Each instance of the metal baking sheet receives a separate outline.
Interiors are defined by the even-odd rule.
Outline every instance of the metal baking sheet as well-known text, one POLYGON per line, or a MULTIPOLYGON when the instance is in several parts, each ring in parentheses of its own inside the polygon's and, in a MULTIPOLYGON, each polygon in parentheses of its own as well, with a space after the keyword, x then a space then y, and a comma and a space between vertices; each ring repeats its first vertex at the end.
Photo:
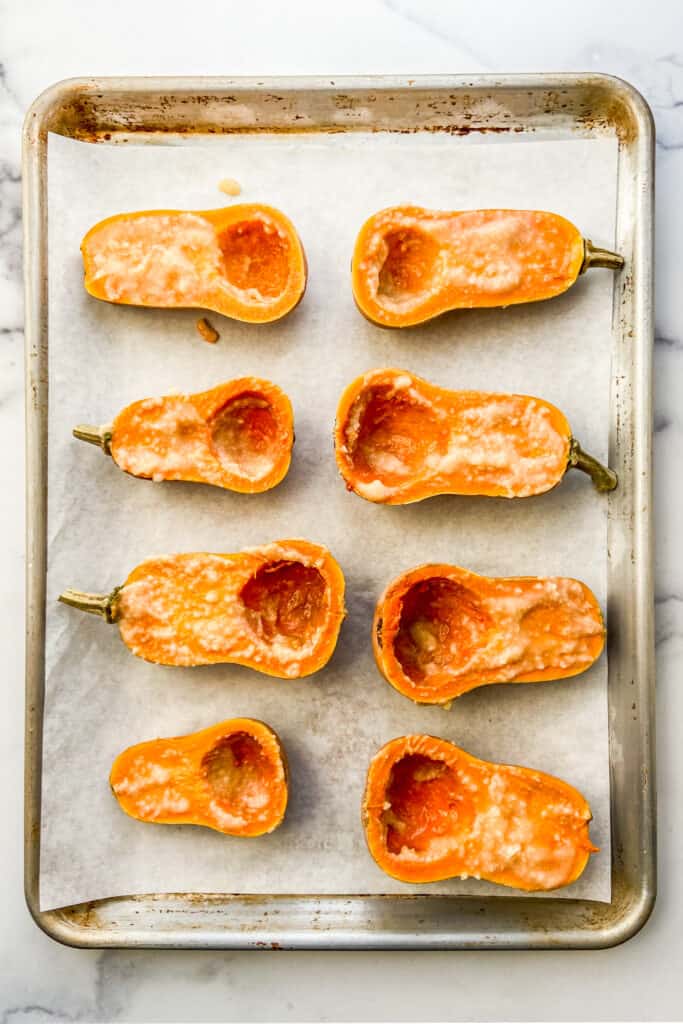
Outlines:
MULTIPOLYGON (((46 101, 32 145, 30 114, 27 135, 27 161, 44 185, 44 131, 50 130, 85 140, 173 142, 188 131, 207 135, 228 131, 285 131, 303 121, 307 131, 433 131, 477 135, 534 132, 536 138, 575 137, 579 134, 615 135, 619 139, 618 214, 617 246, 627 257, 620 307, 615 307, 612 410, 615 433, 610 460, 621 474, 622 486, 610 503, 609 619, 611 636, 609 693, 612 730, 610 741, 613 780, 617 775, 615 718, 615 655, 618 674, 623 658, 627 673, 635 677, 634 660, 650 644, 649 621, 638 622, 635 615, 651 611, 651 602, 631 609, 627 606, 639 580, 650 585, 647 532, 637 548, 626 526, 634 533, 645 502, 636 493, 649 477, 627 476, 639 454, 647 462, 650 448, 638 449, 649 428, 649 387, 637 395, 635 385, 649 373, 647 303, 638 302, 637 274, 644 219, 638 221, 639 238, 633 236, 635 205, 649 169, 647 144, 650 128, 637 96, 627 87, 593 77, 563 76, 564 88, 548 89, 547 80, 511 86, 439 81, 339 83, 308 82, 213 83, 209 93, 193 93, 190 81, 183 88, 144 81, 126 91, 125 83, 72 83, 58 88, 46 101), (633 577, 622 591, 616 568, 623 567, 622 543, 638 552, 633 577), (623 449, 624 425, 645 411, 645 423, 634 425, 631 451, 623 449), (527 95, 527 121, 514 122, 516 93, 527 95), (634 612, 633 646, 624 650, 625 620, 634 612), (646 155, 637 163, 637 148, 645 142, 646 155), (185 107, 195 105, 195 116, 188 119, 185 107), (634 302, 625 317, 623 300, 634 302), (544 101, 542 112, 531 100, 544 101), (633 166, 624 166, 627 152, 633 166)), ((632 930, 644 916, 653 888, 649 865, 641 864, 641 873, 627 893, 621 914, 611 923, 595 923, 606 908, 580 900, 545 899, 546 919, 531 927, 534 899, 430 896, 344 897, 172 897, 175 921, 190 906, 195 923, 203 900, 207 910, 224 907, 222 936, 205 936, 209 945, 246 945, 267 941, 288 945, 382 946, 539 945, 556 930, 552 944, 603 944, 621 939, 627 918, 632 930), (289 924, 281 908, 279 936, 270 938, 256 907, 262 901, 283 907, 282 900, 325 911, 329 924, 306 935, 289 924), (459 924, 464 906, 485 905, 486 928, 468 935, 459 924), (567 907, 581 908, 592 926, 569 925, 567 907), (379 928, 372 904, 382 900, 384 926, 379 928), (358 928, 358 912, 375 919, 371 928, 358 928), (420 929, 408 926, 411 911, 426 922, 420 929), (524 940, 519 932, 521 919, 527 920, 524 940), (447 926, 442 917, 449 909, 451 916, 447 926), (501 918, 500 926, 491 924, 494 915, 501 918), (580 933, 581 939, 570 939, 570 931, 580 933)), ((68 940, 96 944, 122 944, 124 937, 101 921, 102 908, 127 905, 131 898, 88 905, 89 919, 99 922, 86 936, 69 935, 68 940)), ((640 706, 632 694, 631 720, 641 724, 643 757, 635 766, 631 744, 622 770, 624 776, 647 765, 649 704, 640 706)), ((612 806, 614 852, 612 909, 625 891, 619 889, 616 868, 624 852, 617 844, 616 787, 613 783, 612 806)), ((166 944, 165 933, 150 921, 151 930, 132 941, 166 944)), ((161 897, 136 897, 138 919, 141 900, 154 909, 161 897)), ((27 230, 31 232, 31 199, 41 200, 27 191, 27 230)), ((647 813, 650 781, 637 802, 647 813)), ((71 910, 51 912, 62 923, 71 921, 71 910)), ((27 262, 29 289, 38 283, 27 262)), ((650 281, 644 274, 641 297, 646 298, 650 281)), ((56 925, 39 915, 53 934, 56 925)), ((29 545, 35 539, 30 522, 29 545)), ((30 369, 36 369, 29 350, 30 369)))

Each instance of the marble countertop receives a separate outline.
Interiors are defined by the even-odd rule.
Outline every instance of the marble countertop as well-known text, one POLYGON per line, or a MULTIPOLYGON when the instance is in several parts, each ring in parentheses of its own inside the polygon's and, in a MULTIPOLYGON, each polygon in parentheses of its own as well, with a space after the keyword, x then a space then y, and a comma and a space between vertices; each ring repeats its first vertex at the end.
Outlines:
POLYGON ((552 0, 482 0, 467 6, 428 0, 348 0, 343 6, 299 0, 286 4, 196 0, 190 7, 178 1, 70 0, 69 4, 0 0, 0 411, 5 485, 0 496, 4 577, 0 617, 6 673, 4 710, 0 730, 7 765, 0 779, 4 820, 0 880, 0 1024, 49 1021, 392 1020, 659 1020, 680 1018, 683 956, 678 927, 683 917, 683 803, 674 781, 683 774, 683 693, 676 664, 683 651, 683 539, 677 540, 683 490, 680 455, 683 438, 683 301, 680 280, 683 257, 683 6, 676 0, 647 5, 640 0, 576 0, 570 5, 552 0), (651 104, 657 123, 657 302, 655 447, 659 841, 659 896, 653 916, 641 933, 620 948, 601 952, 545 953, 224 953, 80 951, 59 946, 40 932, 30 919, 23 900, 22 829, 24 515, 20 132, 24 112, 38 93, 52 82, 70 76, 126 74, 468 73, 596 70, 625 77, 639 88, 651 104))

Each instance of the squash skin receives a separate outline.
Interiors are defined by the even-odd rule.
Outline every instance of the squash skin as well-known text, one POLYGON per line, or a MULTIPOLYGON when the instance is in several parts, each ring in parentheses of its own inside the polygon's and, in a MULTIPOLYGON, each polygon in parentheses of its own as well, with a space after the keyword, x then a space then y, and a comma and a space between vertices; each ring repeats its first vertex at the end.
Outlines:
POLYGON ((284 213, 266 204, 237 204, 223 208, 198 211, 156 210, 117 214, 94 224, 81 243, 86 289, 93 297, 118 304, 170 308, 200 308, 214 311, 232 319, 254 324, 275 322, 291 312, 302 299, 307 283, 306 256, 294 225, 284 213), (244 272, 241 253, 245 246, 260 283, 270 294, 254 294, 255 283, 251 279, 236 281, 244 272), (177 239, 181 245, 186 235, 186 249, 165 265, 163 255, 177 239), (130 276, 142 259, 148 260, 147 270, 140 274, 139 292, 133 287, 130 276), (236 253, 235 265, 227 269, 231 251, 236 253), (256 225, 256 237, 249 243, 248 237, 256 225), (194 231, 201 237, 195 244, 190 237, 194 231), (228 235, 233 240, 232 244, 221 245, 228 235), (144 237, 156 231, 157 241, 144 237))
POLYGON ((588 826, 592 816, 588 803, 578 791, 560 779, 529 768, 484 762, 444 739, 422 734, 398 737, 384 745, 370 762, 362 805, 362 820, 370 854, 383 871, 397 880, 409 883, 428 883, 456 877, 474 877, 525 891, 547 891, 567 886, 579 878, 596 847, 590 841, 588 826), (449 849, 447 826, 449 819, 454 822, 449 849), (403 762, 406 774, 400 779, 396 769, 403 762))
POLYGON ((357 307, 369 321, 385 327, 410 327, 455 309, 501 307, 551 298, 565 292, 578 277, 584 262, 584 240, 576 228, 562 216, 544 211, 512 210, 436 211, 406 204, 381 210, 368 218, 357 236, 352 261, 352 288, 357 307))
POLYGON ((374 656, 380 673, 400 693, 417 703, 449 706, 452 700, 480 686, 502 683, 534 683, 573 677, 587 670, 601 655, 605 641, 605 624, 596 598, 584 583, 563 577, 485 577, 454 565, 433 564, 416 567, 394 578, 376 604, 372 631, 374 656))
POLYGON ((126 749, 114 761, 110 775, 110 784, 115 797, 124 812, 137 820, 165 824, 187 824, 203 826, 227 835, 253 837, 273 832, 283 820, 288 800, 288 775, 285 751, 277 734, 262 721, 236 717, 198 732, 174 738, 145 741, 126 749), (255 768, 243 782, 246 800, 240 800, 240 764, 232 751, 241 751, 255 768), (213 787, 211 779, 227 773, 234 788, 227 803, 213 787), (216 754, 224 760, 218 762, 218 772, 212 772, 211 766, 217 764, 216 754), (258 798, 253 808, 255 789, 258 798))
POLYGON ((393 505, 408 504, 441 494, 478 495, 513 498, 530 496, 548 491, 561 481, 569 465, 571 429, 563 413, 550 403, 532 396, 451 390, 439 387, 407 371, 391 367, 372 370, 352 381, 341 395, 335 422, 334 437, 336 463, 348 489, 373 502, 393 505), (498 445, 487 462, 486 457, 494 438, 498 445), (390 460, 388 470, 381 463, 390 460))
POLYGON ((277 385, 255 376, 228 381, 202 393, 146 399, 130 404, 117 415, 108 431, 108 449, 115 463, 126 472, 138 477, 157 480, 180 480, 207 484, 246 494, 261 493, 278 485, 288 472, 294 440, 293 413, 290 399, 277 385), (229 444, 219 447, 221 424, 226 424, 230 431, 229 444), (243 419, 251 411, 255 419, 243 419))

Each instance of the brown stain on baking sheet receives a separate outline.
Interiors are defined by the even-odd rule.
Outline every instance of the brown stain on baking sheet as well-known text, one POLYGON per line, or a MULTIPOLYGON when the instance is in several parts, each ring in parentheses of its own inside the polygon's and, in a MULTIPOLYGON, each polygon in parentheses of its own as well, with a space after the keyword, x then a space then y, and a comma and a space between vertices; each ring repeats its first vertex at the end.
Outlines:
MULTIPOLYGON (((263 109, 272 108, 278 123, 226 124, 222 115, 229 114, 231 107, 254 103, 253 89, 243 94, 158 94, 141 96, 122 92, 109 98, 109 106, 102 111, 104 95, 87 84, 76 87, 52 114, 49 130, 84 141, 125 143, 141 137, 241 134, 334 134, 351 131, 411 134, 425 131, 456 136, 477 135, 529 134, 544 126, 543 119, 568 109, 570 94, 569 90, 543 88, 527 90, 531 109, 525 115, 515 110, 514 95, 509 109, 504 109, 493 92, 464 84, 462 91, 434 97, 427 91, 414 91, 413 118, 427 123, 395 125, 385 112, 382 125, 370 125, 350 118, 349 123, 339 124, 334 117, 335 110, 352 114, 360 109, 375 106, 380 99, 388 105, 401 97, 390 93, 372 92, 327 94, 317 112, 321 123, 301 124, 302 119, 312 116, 301 111, 299 97, 295 92, 263 94, 257 97, 263 109), (481 104, 498 103, 490 114, 481 112, 481 104), (204 116, 206 123, 197 123, 204 116)), ((575 117, 575 131, 580 134, 595 132, 615 133, 623 145, 633 141, 639 130, 628 96, 620 97, 602 83, 586 81, 581 88, 581 97, 575 117)))
MULTIPOLYGON (((143 125, 125 126, 106 130, 91 128, 84 124, 74 131, 66 131, 61 133, 78 140, 93 143, 117 142, 123 144, 132 140, 126 136, 191 135, 302 135, 356 133, 407 135, 426 133, 434 134, 439 133, 454 136, 467 136, 473 134, 487 135, 533 133, 537 130, 534 126, 473 124, 438 124, 393 128, 381 127, 350 123, 345 125, 329 124, 303 125, 296 123, 289 126, 274 125, 242 126, 209 125, 191 126, 182 124, 168 125, 162 130, 143 125), (124 136, 117 139, 117 135, 124 136)), ((305 115, 294 115, 295 120, 305 115)))

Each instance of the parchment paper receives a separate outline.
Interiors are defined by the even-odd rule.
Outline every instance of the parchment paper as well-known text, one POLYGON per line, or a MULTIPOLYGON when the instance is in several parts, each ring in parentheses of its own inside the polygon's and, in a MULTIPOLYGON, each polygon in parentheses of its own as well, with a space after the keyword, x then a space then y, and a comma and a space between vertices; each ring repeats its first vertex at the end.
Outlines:
MULTIPOLYGON (((450 136, 355 134, 318 137, 230 137, 214 143, 171 147, 94 145, 49 137, 49 554, 40 893, 42 909, 115 895, 171 891, 247 893, 406 893, 413 888, 391 880, 369 858, 358 817, 368 760, 388 738, 415 731, 437 734, 486 759, 532 766, 567 779, 581 790, 593 808, 592 838, 601 848, 578 883, 553 895, 610 900, 610 840, 606 658, 577 679, 533 685, 484 687, 456 700, 451 711, 415 706, 388 686, 374 666, 369 635, 374 604, 388 580, 409 567, 428 561, 451 561, 485 574, 567 574, 584 580, 606 607, 606 500, 576 471, 550 494, 524 500, 440 497, 407 507, 377 507, 347 492, 335 469, 331 433, 338 397, 350 379, 374 366, 404 367, 445 387, 524 392, 541 396, 562 407, 585 448, 605 460, 608 431, 613 274, 592 271, 563 297, 536 305, 454 314, 410 331, 385 331, 370 324, 354 309, 348 267, 356 233, 367 216, 384 206, 407 201, 435 208, 529 207, 553 210, 571 219, 597 244, 614 245, 617 148, 614 140, 464 144, 450 136), (174 668, 149 665, 131 655, 112 626, 55 602, 64 586, 107 592, 145 557, 180 550, 236 551, 245 546, 299 535, 328 545, 346 573, 348 615, 332 662, 311 679, 279 681, 240 667, 174 668), (272 326, 249 326, 210 315, 221 336, 213 347, 195 333, 196 312, 122 308, 96 301, 83 290, 79 243, 93 222, 120 211, 148 208, 211 208, 230 201, 216 187, 225 175, 243 183, 242 201, 264 201, 280 207, 294 220, 307 251, 310 277, 306 298, 293 314, 272 326), (243 496, 204 486, 145 482, 123 474, 102 452, 70 438, 77 422, 106 423, 128 402, 176 389, 193 392, 245 373, 266 376, 282 386, 294 401, 296 440, 292 471, 277 489, 259 496, 243 496), (107 786, 111 762, 124 747, 148 738, 183 734, 240 714, 270 722, 284 740, 291 764, 291 802, 284 825, 270 836, 246 841, 197 828, 144 825, 123 815, 107 786)), ((511 895, 488 883, 457 880, 420 887, 419 892, 511 895)))

